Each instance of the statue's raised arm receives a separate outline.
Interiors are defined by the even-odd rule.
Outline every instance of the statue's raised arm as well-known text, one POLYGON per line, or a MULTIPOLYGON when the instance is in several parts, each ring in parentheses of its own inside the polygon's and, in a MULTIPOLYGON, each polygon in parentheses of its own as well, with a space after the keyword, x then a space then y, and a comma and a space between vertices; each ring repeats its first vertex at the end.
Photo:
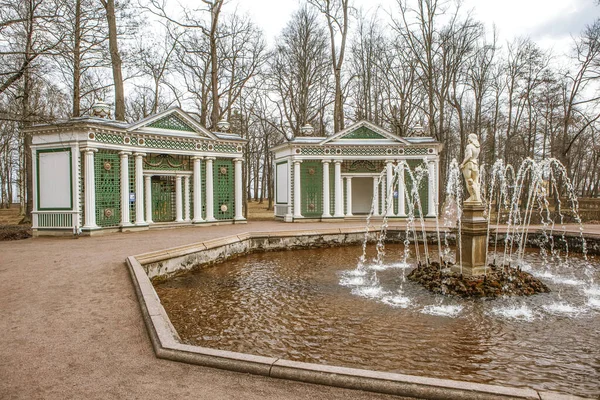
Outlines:
POLYGON ((464 202, 477 203, 482 203, 480 192, 479 162, 478 158, 480 153, 480 145, 476 134, 472 133, 468 135, 468 143, 465 149, 465 157, 460 166, 465 180, 468 192, 470 196, 464 202))

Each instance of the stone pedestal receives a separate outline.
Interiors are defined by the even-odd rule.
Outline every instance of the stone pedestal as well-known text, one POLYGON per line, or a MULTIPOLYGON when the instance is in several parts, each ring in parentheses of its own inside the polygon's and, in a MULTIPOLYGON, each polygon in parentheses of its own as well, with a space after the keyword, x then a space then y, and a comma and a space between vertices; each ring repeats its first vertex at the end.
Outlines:
MULTIPOLYGON (((487 247, 487 237, 488 221, 483 217, 484 209, 484 205, 480 203, 465 202, 463 206, 463 213, 461 223, 461 240, 462 274, 466 276, 481 275, 485 274, 485 268, 487 247)), ((452 272, 461 273, 461 267, 457 256, 457 264, 452 267, 452 272)))

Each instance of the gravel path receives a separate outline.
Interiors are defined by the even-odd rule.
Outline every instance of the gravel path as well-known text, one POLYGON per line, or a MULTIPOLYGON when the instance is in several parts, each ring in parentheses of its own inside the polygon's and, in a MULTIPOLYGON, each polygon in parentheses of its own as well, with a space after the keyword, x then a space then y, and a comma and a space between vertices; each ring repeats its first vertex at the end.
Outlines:
MULTIPOLYGON (((97 237, 67 238, 37 238, 0 243, 0 399, 152 399, 179 398, 212 399, 388 399, 392 397, 355 391, 267 378, 155 359, 124 260, 126 256, 252 230, 290 230, 292 225, 275 222, 256 222, 243 225, 212 227, 194 227, 111 234, 97 237)), ((292 226, 297 229, 324 228, 326 224, 304 224, 292 226)), ((331 224, 336 227, 354 226, 358 224, 331 224)))
MULTIPOLYGON (((288 224, 271 221, 212 227, 190 227, 130 233, 117 233, 94 237, 70 238, 36 238, 0 243, 0 399, 142 399, 187 398, 216 400, 221 399, 389 399, 393 397, 248 375, 156 359, 152 349, 124 260, 127 256, 191 243, 247 231, 268 231, 321 228, 362 227, 365 222, 288 224)), ((600 226, 593 226, 591 232, 600 233, 600 226)))

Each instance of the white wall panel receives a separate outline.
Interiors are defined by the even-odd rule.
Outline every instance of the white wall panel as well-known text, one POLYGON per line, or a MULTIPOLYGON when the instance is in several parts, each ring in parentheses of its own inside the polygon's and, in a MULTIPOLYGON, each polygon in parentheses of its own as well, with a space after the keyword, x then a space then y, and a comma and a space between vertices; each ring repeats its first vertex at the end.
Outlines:
POLYGON ((71 208, 72 193, 71 190, 71 173, 70 150, 56 152, 44 152, 38 153, 38 167, 39 173, 38 177, 39 195, 39 209, 50 209, 71 208))
POLYGON ((289 181, 289 172, 288 163, 284 163, 280 164, 277 164, 276 175, 277 179, 276 184, 276 203, 288 203, 289 181))

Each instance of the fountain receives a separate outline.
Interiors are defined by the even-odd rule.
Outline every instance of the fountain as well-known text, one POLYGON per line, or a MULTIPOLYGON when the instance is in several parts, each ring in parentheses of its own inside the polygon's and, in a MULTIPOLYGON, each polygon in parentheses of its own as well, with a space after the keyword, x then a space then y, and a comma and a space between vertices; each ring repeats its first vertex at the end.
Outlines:
MULTIPOLYGON (((427 168, 412 168, 405 162, 397 163, 391 175, 384 170, 378 180, 392 180, 385 200, 391 205, 394 184, 404 178, 407 219, 402 225, 390 224, 385 214, 380 229, 372 229, 369 215, 366 228, 298 232, 245 234, 142 256, 134 277, 158 278, 154 287, 172 321, 165 323, 158 320, 158 296, 142 296, 153 316, 147 318, 158 333, 173 322, 177 340, 167 330, 160 342, 169 349, 168 358, 180 347, 198 352, 201 365, 223 366, 223 358, 240 359, 236 352, 245 352, 244 359, 261 358, 267 375, 279 377, 278 362, 288 368, 298 361, 298 371, 318 371, 319 383, 324 370, 331 372, 327 379, 344 376, 337 366, 366 368, 395 373, 500 385, 591 396, 597 396, 598 362, 589 352, 597 347, 596 325, 600 311, 600 265, 593 255, 588 259, 575 193, 563 166, 555 159, 536 161, 527 158, 517 169, 498 160, 487 173, 478 160, 477 137, 471 134, 463 163, 453 160, 448 170, 445 201, 440 215, 434 215, 435 230, 425 222, 418 190, 428 173, 427 168), (578 238, 565 234, 569 218, 580 227, 578 238), (561 187, 567 190, 567 202, 555 196, 555 206, 550 199, 561 187), (217 267, 211 263, 229 258, 235 258, 217 267), (361 249, 339 245, 362 244, 361 249), (464 183, 469 195, 463 200, 464 183), (261 251, 298 249, 266 253, 261 251), (459 297, 476 297, 466 301, 459 297)), ((188 360, 191 356, 185 352, 180 360, 188 360)))

